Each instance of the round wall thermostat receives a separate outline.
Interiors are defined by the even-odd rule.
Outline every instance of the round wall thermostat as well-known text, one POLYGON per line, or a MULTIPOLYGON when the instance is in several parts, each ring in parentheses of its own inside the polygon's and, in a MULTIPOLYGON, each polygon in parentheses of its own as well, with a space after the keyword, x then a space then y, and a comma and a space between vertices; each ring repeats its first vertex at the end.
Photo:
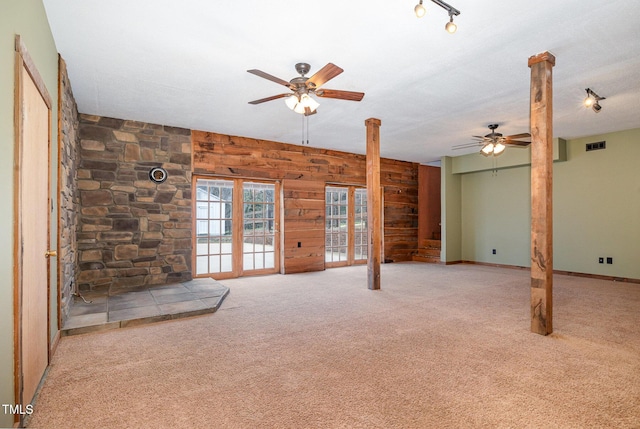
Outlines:
POLYGON ((156 183, 162 183, 166 180, 168 175, 167 171, 163 168, 159 167, 155 167, 149 172, 149 176, 150 180, 156 183))

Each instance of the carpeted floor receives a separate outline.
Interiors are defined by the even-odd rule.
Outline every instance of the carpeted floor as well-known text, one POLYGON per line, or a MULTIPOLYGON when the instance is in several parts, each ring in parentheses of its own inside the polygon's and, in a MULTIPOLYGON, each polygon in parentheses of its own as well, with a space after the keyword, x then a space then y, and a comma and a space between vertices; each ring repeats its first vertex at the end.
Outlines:
POLYGON ((381 291, 369 291, 366 286, 366 265, 315 273, 244 278, 221 282, 232 289, 219 311, 211 315, 62 339, 28 425, 43 428, 502 428, 640 428, 640 285, 564 276, 554 278, 554 334, 545 337, 529 332, 529 272, 471 265, 444 266, 416 263, 382 265, 381 291))

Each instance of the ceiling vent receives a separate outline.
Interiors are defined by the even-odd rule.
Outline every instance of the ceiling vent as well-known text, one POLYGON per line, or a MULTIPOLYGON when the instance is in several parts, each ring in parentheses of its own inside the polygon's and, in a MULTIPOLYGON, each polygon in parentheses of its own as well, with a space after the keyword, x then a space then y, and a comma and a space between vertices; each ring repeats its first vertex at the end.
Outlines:
POLYGON ((604 149, 606 148, 606 141, 600 141, 602 142, 587 143, 586 146, 586 151, 590 151, 604 149))

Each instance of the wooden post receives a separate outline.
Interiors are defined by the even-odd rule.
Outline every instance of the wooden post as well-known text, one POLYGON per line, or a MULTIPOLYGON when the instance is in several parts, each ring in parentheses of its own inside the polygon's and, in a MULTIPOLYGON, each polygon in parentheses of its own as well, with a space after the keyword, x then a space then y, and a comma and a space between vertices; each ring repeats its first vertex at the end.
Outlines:
POLYGON ((552 321, 553 252, 552 192, 553 158, 553 145, 552 69, 555 64, 555 57, 548 51, 529 58, 528 65, 531 69, 530 110, 531 144, 531 302, 531 331, 543 335, 547 335, 553 332, 552 321))
POLYGON ((380 289, 380 265, 382 236, 381 227, 381 204, 380 181, 380 149, 379 128, 382 122, 378 119, 370 118, 365 121, 367 137, 366 157, 367 207, 369 245, 368 258, 368 288, 372 290, 376 290, 380 289))

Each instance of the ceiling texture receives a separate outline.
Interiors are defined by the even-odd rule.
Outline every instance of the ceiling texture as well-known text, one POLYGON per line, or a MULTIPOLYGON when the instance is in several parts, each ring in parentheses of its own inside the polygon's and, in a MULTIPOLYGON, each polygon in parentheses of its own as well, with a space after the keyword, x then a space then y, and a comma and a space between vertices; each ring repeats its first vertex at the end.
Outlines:
POLYGON ((301 61, 311 64, 310 76, 330 61, 345 70, 323 87, 367 93, 361 102, 321 98, 317 114, 308 117, 309 146, 364 154, 366 150, 366 118, 380 118, 381 156, 426 164, 441 158, 471 153, 479 149, 451 150, 454 145, 472 142, 471 136, 488 134, 487 124, 498 123, 504 135, 529 132, 530 71, 527 58, 547 50, 557 58, 553 74, 554 137, 573 138, 640 127, 640 0, 446 0, 462 13, 453 19, 459 30, 453 35, 443 29, 449 18, 447 12, 430 0, 423 0, 428 14, 419 20, 413 13, 417 0, 272 0, 268 1, 196 0, 43 0, 58 51, 65 59, 79 112, 301 145, 308 138, 303 129, 304 116, 289 110, 281 99, 253 106, 247 102, 287 91, 285 87, 246 72, 256 68, 287 81, 298 76, 293 66, 301 61), (582 106, 588 87, 604 98, 599 114, 582 106))

